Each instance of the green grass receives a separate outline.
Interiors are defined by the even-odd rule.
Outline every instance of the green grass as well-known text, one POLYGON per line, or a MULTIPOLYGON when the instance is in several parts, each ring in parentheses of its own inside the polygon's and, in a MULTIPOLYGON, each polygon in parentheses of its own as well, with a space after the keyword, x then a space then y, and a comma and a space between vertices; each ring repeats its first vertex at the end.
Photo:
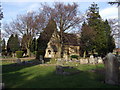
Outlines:
POLYGON ((98 66, 92 65, 79 65, 75 68, 82 71, 82 72, 78 73, 80 74, 66 76, 60 75, 56 75, 55 72, 55 66, 44 66, 37 64, 39 65, 17 65, 10 63, 3 63, 2 67, 3 71, 2 73, 3 83, 5 83, 5 87, 8 88, 116 88, 119 86, 114 86, 105 84, 100 81, 104 79, 104 76, 97 74, 93 72, 88 72, 89 70, 97 68, 102 68, 105 67, 101 64, 97 65, 98 66))

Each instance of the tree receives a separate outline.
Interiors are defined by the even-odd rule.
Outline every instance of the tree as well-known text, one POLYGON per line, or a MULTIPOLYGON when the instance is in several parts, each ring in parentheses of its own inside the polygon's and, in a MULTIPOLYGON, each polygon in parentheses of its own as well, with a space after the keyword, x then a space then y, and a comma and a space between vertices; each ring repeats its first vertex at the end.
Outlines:
POLYGON ((46 13, 46 16, 50 17, 48 18, 53 18, 55 21, 57 25, 57 27, 60 32, 60 37, 61 51, 60 49, 61 54, 61 58, 63 58, 64 46, 63 40, 64 32, 74 28, 79 24, 82 22, 83 18, 83 17, 81 18, 78 13, 78 9, 77 11, 78 5, 76 3, 70 4, 58 3, 54 3, 54 5, 55 6, 51 7, 47 5, 44 5, 43 12, 44 13, 46 13))
POLYGON ((30 50, 31 52, 35 52, 37 47, 36 40, 36 38, 34 38, 31 43, 30 46, 30 50))
POLYGON ((88 55, 88 52, 92 51, 94 48, 94 43, 96 32, 88 25, 86 25, 88 24, 84 22, 82 26, 81 31, 80 43, 81 51, 81 56, 82 54, 85 58, 87 52, 88 55))
POLYGON ((99 6, 98 8, 97 4, 93 3, 93 5, 92 3, 90 8, 89 6, 89 11, 87 15, 88 16, 87 20, 88 22, 88 26, 89 26, 94 30, 96 34, 94 36, 95 38, 93 43, 94 43, 92 47, 93 47, 92 49, 96 51, 101 56, 105 56, 107 53, 112 51, 114 46, 114 43, 112 35, 111 37, 110 27, 111 26, 109 26, 107 21, 104 22, 99 14, 99 6), (111 43, 113 43, 112 46, 112 47, 108 45, 111 43))
POLYGON ((31 34, 24 34, 22 38, 21 44, 22 50, 26 53, 27 53, 28 56, 32 55, 30 53, 30 47, 32 39, 32 38, 31 34))
POLYGON ((117 0, 113 2, 108 2, 108 4, 120 6, 120 0, 117 0))
POLYGON ((113 52, 113 50, 115 47, 115 41, 111 32, 111 28, 107 20, 105 20, 104 25, 105 23, 105 28, 107 40, 107 54, 109 52, 113 52))
POLYGON ((19 50, 20 50, 20 43, 17 35, 14 36, 13 33, 8 40, 7 47, 8 54, 9 52, 11 54, 12 52, 14 57, 14 53, 19 50))
MULTIPOLYGON (((39 54, 44 56, 42 57, 44 57, 47 46, 47 45, 50 40, 52 35, 55 30, 57 31, 57 28, 56 23, 52 18, 50 21, 49 19, 48 25, 46 27, 37 40, 37 51, 41 53, 39 54)), ((38 58, 38 57, 37 56, 37 58, 38 58)))
POLYGON ((24 42, 26 44, 24 44, 27 51, 27 53, 30 57, 30 44, 33 38, 34 37, 35 37, 42 32, 42 30, 45 26, 45 25, 44 21, 45 22, 43 14, 41 13, 37 14, 39 13, 36 14, 35 12, 29 12, 29 13, 21 15, 18 15, 16 19, 15 19, 11 22, 8 24, 4 24, 4 27, 3 25, 4 30, 8 36, 12 34, 17 34, 20 36, 18 37, 23 37, 25 35, 26 40, 25 38, 24 41, 22 43, 24 42))

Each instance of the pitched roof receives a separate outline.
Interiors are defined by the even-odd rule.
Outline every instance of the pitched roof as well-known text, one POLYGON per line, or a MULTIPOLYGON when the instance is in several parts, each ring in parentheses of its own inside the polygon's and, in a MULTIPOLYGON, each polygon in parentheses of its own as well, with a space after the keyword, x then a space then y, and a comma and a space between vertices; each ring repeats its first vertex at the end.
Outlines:
POLYGON ((64 33, 63 36, 63 42, 66 46, 67 45, 79 46, 78 36, 76 34, 68 33, 64 33))

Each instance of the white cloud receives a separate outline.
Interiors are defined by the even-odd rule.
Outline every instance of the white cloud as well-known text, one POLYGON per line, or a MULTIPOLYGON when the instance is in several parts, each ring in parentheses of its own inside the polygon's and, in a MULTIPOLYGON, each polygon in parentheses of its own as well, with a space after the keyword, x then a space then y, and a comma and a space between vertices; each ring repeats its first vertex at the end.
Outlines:
POLYGON ((26 8, 27 12, 31 12, 39 9, 40 8, 40 4, 38 3, 34 3, 36 4, 33 4, 29 6, 26 8))
POLYGON ((100 14, 103 19, 118 18, 118 8, 116 7, 110 6, 112 7, 110 7, 100 10, 100 14))

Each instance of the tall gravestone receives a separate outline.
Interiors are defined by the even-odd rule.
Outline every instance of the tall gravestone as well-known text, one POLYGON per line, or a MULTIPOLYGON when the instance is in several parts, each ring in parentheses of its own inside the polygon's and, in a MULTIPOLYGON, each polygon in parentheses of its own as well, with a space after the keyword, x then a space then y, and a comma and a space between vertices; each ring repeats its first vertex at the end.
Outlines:
POLYGON ((116 85, 118 84, 119 76, 119 66, 118 61, 116 56, 111 53, 108 53, 106 57, 104 58, 105 70, 105 83, 109 84, 116 85))

